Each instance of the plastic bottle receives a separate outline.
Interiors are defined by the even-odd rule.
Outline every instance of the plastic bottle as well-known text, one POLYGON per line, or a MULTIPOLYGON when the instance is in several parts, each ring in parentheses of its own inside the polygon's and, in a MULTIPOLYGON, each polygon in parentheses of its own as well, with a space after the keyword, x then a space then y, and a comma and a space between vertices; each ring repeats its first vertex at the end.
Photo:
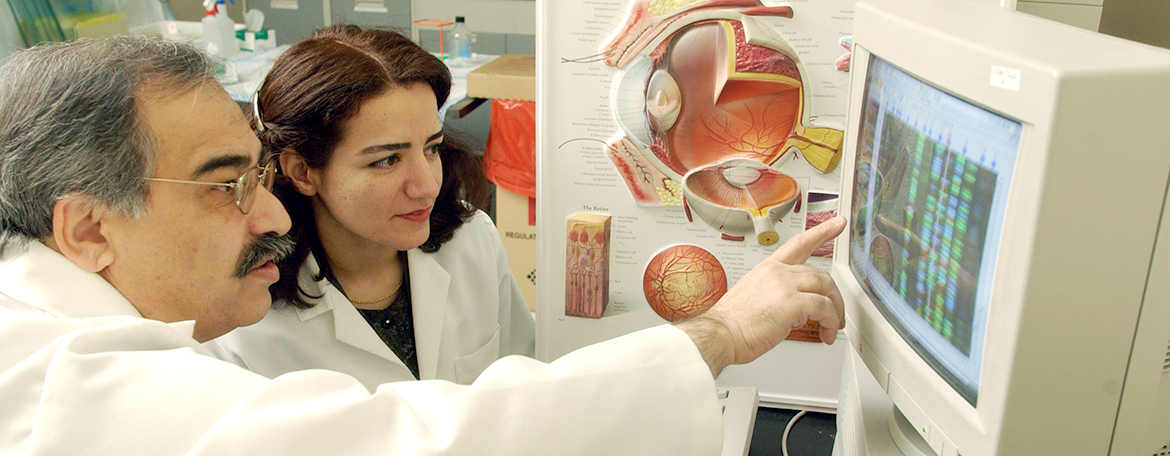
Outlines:
POLYGON ((221 55, 221 38, 222 34, 218 32, 218 28, 219 24, 215 17, 217 9, 215 3, 209 2, 205 2, 206 13, 202 20, 204 47, 207 52, 214 55, 221 55))
POLYGON ((471 34, 465 23, 465 17, 456 15, 455 24, 451 32, 451 37, 450 42, 451 48, 449 65, 454 66, 468 66, 471 62, 471 34))
POLYGON ((227 7, 224 0, 217 0, 215 19, 217 22, 217 31, 220 35, 219 39, 221 51, 220 55, 225 58, 230 58, 239 52, 239 46, 236 40, 235 25, 234 21, 227 15, 227 7))

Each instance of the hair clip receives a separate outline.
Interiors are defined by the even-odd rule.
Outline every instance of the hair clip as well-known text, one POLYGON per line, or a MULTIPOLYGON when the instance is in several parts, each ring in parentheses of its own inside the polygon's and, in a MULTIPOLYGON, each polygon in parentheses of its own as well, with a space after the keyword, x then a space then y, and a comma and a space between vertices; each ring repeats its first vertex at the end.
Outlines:
POLYGON ((254 116, 256 121, 257 127, 258 132, 264 132, 265 128, 264 123, 260 115, 260 112, 258 104, 258 98, 259 90, 253 95, 252 104, 252 108, 254 116))

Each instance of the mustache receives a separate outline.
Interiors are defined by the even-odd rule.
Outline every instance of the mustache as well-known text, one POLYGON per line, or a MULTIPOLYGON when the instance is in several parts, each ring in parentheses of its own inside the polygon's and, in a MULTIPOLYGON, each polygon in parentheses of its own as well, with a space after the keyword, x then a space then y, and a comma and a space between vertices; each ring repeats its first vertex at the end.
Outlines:
POLYGON ((237 266, 235 277, 241 280, 252 270, 261 264, 268 261, 277 262, 292 253, 296 243, 287 235, 278 236, 270 234, 264 234, 253 240, 241 256, 237 266))

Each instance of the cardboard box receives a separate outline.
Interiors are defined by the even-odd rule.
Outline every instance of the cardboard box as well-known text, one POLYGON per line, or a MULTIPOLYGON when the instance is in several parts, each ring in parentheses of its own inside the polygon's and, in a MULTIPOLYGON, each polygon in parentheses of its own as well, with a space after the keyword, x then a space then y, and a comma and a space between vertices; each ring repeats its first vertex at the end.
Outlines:
MULTIPOLYGON (((257 32, 249 31, 242 28, 237 28, 235 34, 238 46, 242 50, 252 52, 261 52, 265 50, 276 48, 275 30, 263 29, 257 32)), ((243 27, 241 24, 237 27, 243 27)))
POLYGON ((468 97, 503 99, 527 101, 535 101, 535 71, 536 61, 535 56, 506 54, 468 73, 467 78, 468 97))
POLYGON ((536 263, 535 248, 536 244, 535 202, 532 198, 497 187, 496 192, 496 225, 508 258, 512 273, 522 292, 530 310, 535 310, 536 263))
POLYGON ((129 31, 125 15, 121 13, 114 14, 106 14, 85 19, 79 21, 74 24, 74 33, 77 38, 94 37, 105 37, 128 34, 129 31))

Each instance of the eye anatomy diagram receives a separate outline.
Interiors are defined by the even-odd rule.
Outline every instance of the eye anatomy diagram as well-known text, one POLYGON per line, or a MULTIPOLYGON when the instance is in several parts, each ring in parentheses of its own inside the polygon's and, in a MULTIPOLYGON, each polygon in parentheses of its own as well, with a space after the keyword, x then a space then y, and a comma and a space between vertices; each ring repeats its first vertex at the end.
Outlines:
MULTIPOLYGON (((755 267, 769 258, 785 241, 838 215, 853 216, 852 207, 837 208, 842 189, 842 159, 851 74, 850 51, 856 0, 543 0, 538 16, 536 144, 537 196, 527 211, 536 228, 535 257, 542 281, 535 296, 539 359, 553 360, 583 346, 708 312, 755 267)), ((771 403, 833 407, 838 399, 842 344, 819 344, 821 328, 809 322, 787 333, 788 342, 721 377, 729 384, 753 385, 771 403)), ((834 241, 815 247, 805 265, 828 270, 834 261, 834 241)), ((897 177, 875 162, 874 179, 897 177)))
MULTIPOLYGON (((777 169, 799 156, 815 173, 830 173, 837 167, 844 133, 838 128, 811 127, 807 107, 811 98, 802 65, 796 51, 772 29, 757 22, 755 16, 793 18, 793 8, 786 6, 767 7, 754 0, 697 1, 683 7, 665 2, 634 2, 619 32, 603 45, 600 55, 606 64, 621 69, 612 85, 611 108, 622 132, 608 143, 606 151, 638 205, 648 206, 678 206, 689 189, 682 182, 689 173, 729 159, 741 159, 777 169)), ((718 202, 702 201, 703 196, 691 195, 685 202, 710 207, 718 202)), ((743 238, 745 233, 731 233, 704 217, 702 219, 731 238, 743 238)), ((775 242, 774 233, 755 232, 757 240, 775 242)), ((838 60, 833 63, 840 71, 849 68, 838 60)))
POLYGON ((675 245, 662 250, 651 259, 643 275, 643 290, 651 308, 660 316, 668 321, 674 322, 702 312, 714 305, 726 292, 728 288, 726 274, 723 267, 714 255, 700 247, 693 245, 675 245))
MULTIPOLYGON (((594 342, 632 330, 687 318, 707 310, 736 282, 793 236, 850 210, 836 208, 841 189, 841 161, 846 121, 854 0, 582 0, 544 9, 538 19, 544 26, 537 64, 539 106, 537 143, 538 195, 534 211, 539 239, 537 265, 548 282, 537 290, 537 313, 544 311, 548 340, 594 342)), ((817 247, 806 264, 827 270, 833 261, 833 241, 817 247)), ((812 325, 791 331, 790 340, 819 341, 819 328, 812 325)))

